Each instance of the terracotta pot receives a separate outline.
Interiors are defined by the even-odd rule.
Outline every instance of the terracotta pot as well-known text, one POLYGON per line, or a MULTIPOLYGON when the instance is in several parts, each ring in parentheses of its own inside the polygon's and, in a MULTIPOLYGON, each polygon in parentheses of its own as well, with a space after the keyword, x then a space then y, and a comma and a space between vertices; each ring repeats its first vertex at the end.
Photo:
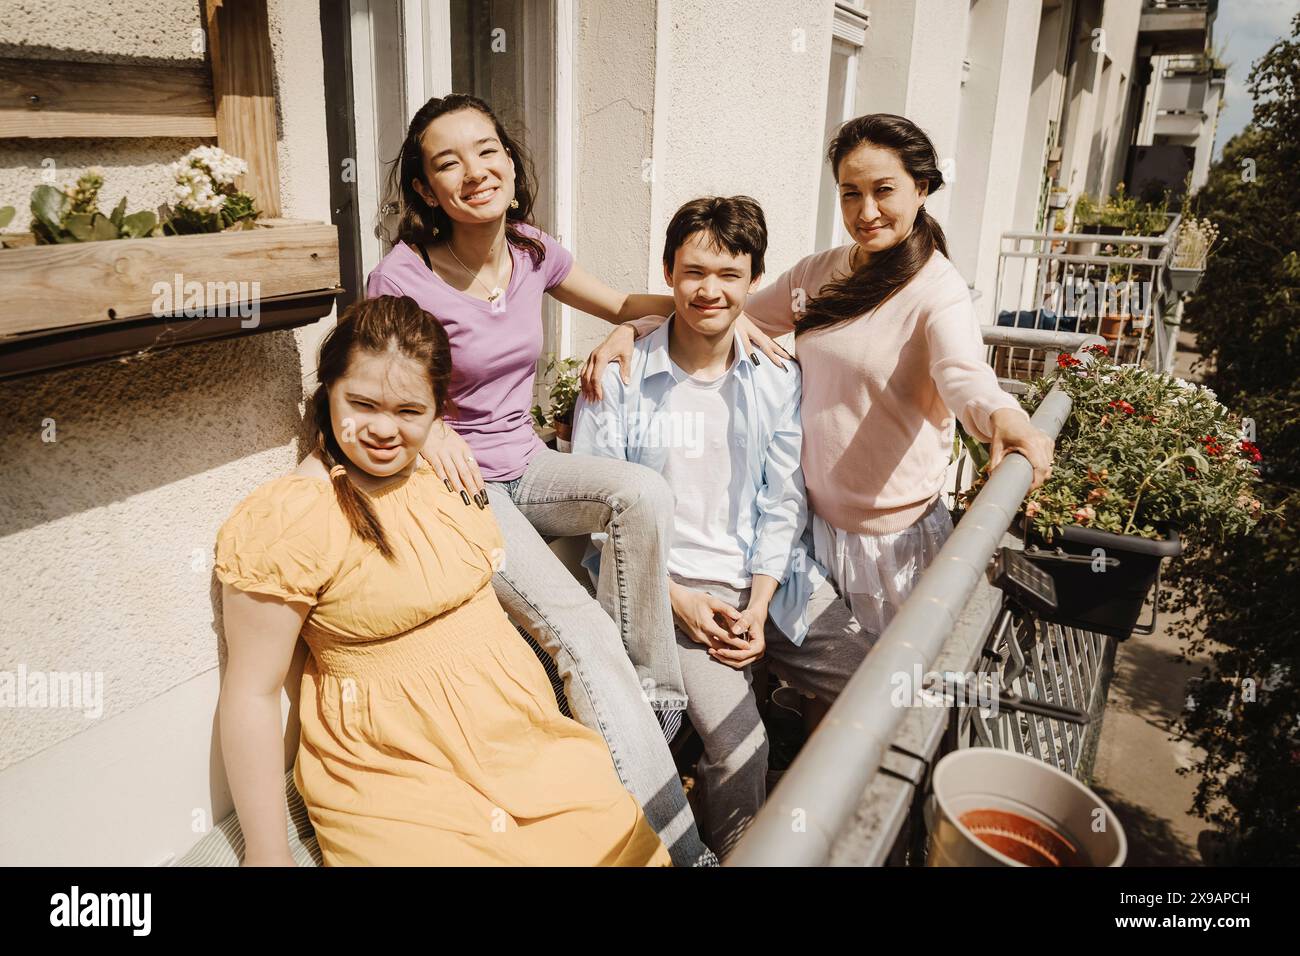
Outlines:
POLYGON ((561 421, 557 420, 553 422, 553 426, 555 433, 555 450, 562 452, 567 453, 572 451, 572 424, 568 421, 561 421))
POLYGON ((1100 334, 1109 342, 1114 343, 1118 341, 1126 327, 1132 323, 1132 316, 1128 314, 1108 314, 1101 317, 1100 324, 1100 334))

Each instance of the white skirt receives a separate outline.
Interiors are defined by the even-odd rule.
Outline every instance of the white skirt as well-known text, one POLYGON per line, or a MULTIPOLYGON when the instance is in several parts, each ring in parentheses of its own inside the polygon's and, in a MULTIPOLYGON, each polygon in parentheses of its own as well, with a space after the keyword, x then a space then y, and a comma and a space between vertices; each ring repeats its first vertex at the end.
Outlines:
POLYGON ((849 532, 832 526, 819 516, 814 515, 814 543, 817 560, 827 569, 841 597, 863 630, 876 638, 884 631, 927 567, 934 559, 953 529, 950 513, 938 496, 928 510, 910 526, 896 533, 872 535, 849 532))

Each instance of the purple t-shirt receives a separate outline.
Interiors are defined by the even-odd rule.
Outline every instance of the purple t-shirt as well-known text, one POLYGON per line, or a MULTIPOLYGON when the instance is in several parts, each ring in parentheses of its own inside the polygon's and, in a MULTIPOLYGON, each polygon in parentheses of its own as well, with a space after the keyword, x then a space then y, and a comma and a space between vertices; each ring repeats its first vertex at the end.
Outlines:
POLYGON ((508 243, 514 266, 503 304, 486 302, 454 289, 426 265, 419 253, 399 241, 368 276, 367 296, 408 295, 442 323, 452 348, 452 374, 449 391, 457 412, 446 420, 470 445, 485 481, 508 481, 520 476, 535 453, 544 446, 534 432, 531 412, 534 382, 543 344, 542 297, 546 291, 566 279, 574 257, 552 237, 537 228, 523 225, 519 231, 542 241, 547 255, 536 267, 527 252, 508 243))

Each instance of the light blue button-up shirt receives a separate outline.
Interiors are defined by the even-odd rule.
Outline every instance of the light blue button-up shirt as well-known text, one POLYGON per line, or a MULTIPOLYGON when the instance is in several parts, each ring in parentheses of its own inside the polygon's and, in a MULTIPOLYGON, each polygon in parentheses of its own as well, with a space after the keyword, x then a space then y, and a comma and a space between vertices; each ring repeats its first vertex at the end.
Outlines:
MULTIPOLYGON (((800 418, 801 374, 797 363, 787 361, 784 372, 768 361, 756 366, 745 356, 738 334, 734 345, 739 358, 727 373, 737 377, 735 414, 731 416, 730 443, 746 450, 747 480, 740 485, 741 499, 733 512, 741 516, 734 531, 744 547, 748 573, 767 575, 781 582, 769 605, 769 617, 794 644, 801 644, 808 630, 808 601, 827 575, 814 559, 809 508, 800 465, 802 434, 800 418)), ((677 382, 669 355, 671 318, 636 343, 631 360, 630 385, 624 385, 617 364, 611 363, 604 372, 602 401, 590 403, 580 394, 575 411, 572 452, 633 462, 663 473, 669 451, 658 436, 673 433, 670 424, 657 418, 667 413, 669 394, 677 382)), ((600 571, 599 549, 605 535, 595 535, 583 563, 595 581, 600 571)))

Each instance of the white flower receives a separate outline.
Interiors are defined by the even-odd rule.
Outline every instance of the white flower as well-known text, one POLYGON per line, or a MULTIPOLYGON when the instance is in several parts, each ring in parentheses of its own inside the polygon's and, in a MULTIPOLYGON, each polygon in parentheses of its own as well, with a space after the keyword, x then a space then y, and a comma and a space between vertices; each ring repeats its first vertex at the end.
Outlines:
POLYGON ((191 150, 181 162, 204 171, 217 186, 232 186, 237 177, 247 172, 248 167, 246 161, 228 154, 217 146, 201 146, 191 150))
POLYGON ((211 180, 201 169, 179 163, 172 166, 172 171, 177 184, 173 189, 173 195, 178 205, 184 208, 200 214, 212 214, 220 211, 224 207, 225 197, 213 191, 211 180))

